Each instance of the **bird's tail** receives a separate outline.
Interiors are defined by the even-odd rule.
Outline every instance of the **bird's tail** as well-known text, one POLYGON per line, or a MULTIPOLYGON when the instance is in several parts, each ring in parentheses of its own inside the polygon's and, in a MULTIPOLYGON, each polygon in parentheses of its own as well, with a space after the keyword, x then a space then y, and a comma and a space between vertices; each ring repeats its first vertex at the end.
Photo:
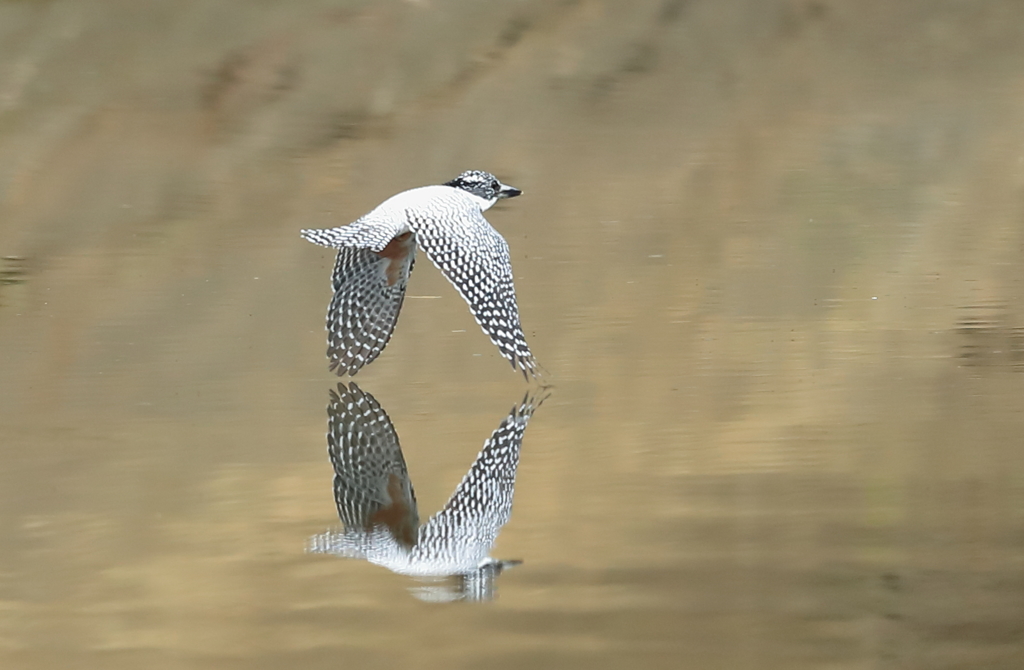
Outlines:
POLYGON ((304 229, 299 232, 302 238, 312 243, 329 248, 340 248, 347 245, 345 243, 352 233, 345 227, 340 228, 322 229, 304 229))
POLYGON ((304 229, 299 232, 302 238, 310 242, 324 247, 340 249, 346 247, 366 248, 380 253, 393 238, 407 231, 395 230, 378 220, 363 217, 347 225, 326 229, 304 229))

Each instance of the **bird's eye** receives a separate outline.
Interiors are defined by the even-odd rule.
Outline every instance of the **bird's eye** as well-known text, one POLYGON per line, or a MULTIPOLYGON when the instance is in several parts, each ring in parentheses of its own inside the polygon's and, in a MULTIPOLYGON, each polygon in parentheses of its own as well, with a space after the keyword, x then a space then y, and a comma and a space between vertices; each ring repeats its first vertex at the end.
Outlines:
POLYGON ((497 190, 499 189, 499 182, 495 180, 495 181, 492 182, 491 187, 492 189, 497 190))

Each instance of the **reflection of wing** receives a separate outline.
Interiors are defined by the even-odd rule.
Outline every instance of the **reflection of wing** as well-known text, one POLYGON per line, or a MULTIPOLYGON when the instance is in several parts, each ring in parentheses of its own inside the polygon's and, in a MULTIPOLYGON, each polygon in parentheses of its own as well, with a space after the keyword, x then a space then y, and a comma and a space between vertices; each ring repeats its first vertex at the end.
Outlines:
POLYGON ((464 298, 477 322, 513 367, 521 369, 525 376, 537 376, 539 371, 521 328, 514 286, 509 249, 505 240, 486 220, 480 210, 471 208, 459 213, 459 220, 453 222, 442 215, 434 218, 407 212, 411 226, 417 233, 418 242, 430 259, 464 298))
POLYGON ((327 317, 328 345, 327 354, 330 361, 330 369, 340 374, 353 375, 379 355, 391 338, 405 296, 407 283, 415 258, 415 240, 410 232, 395 237, 380 253, 367 249, 344 247, 339 250, 332 279, 335 294, 330 304, 327 317))
POLYGON ((501 528, 510 518, 515 480, 522 441, 528 421, 541 401, 527 396, 521 404, 514 407, 486 442, 471 467, 440 512, 431 517, 421 529, 419 552, 449 552, 453 555, 462 554, 467 557, 466 564, 478 565, 485 560, 501 528))
MULTIPOLYGON (((364 436, 362 450, 369 444, 393 444, 404 475, 405 470, 397 440, 386 416, 370 395, 351 384, 349 395, 332 396, 330 443, 336 472, 335 489, 339 512, 346 527, 343 533, 327 532, 311 538, 310 551, 364 559, 402 574, 423 577, 455 577, 455 588, 429 587, 416 590, 417 596, 426 599, 492 599, 494 594, 494 581, 502 570, 519 562, 490 559, 489 552, 502 526, 509 520, 521 445, 528 421, 546 396, 547 389, 526 396, 508 415, 485 443, 476 459, 444 507, 420 527, 415 544, 402 546, 387 524, 367 524, 358 520, 366 517, 363 513, 353 516, 352 509, 369 506, 345 487, 339 488, 339 480, 350 481, 359 478, 342 470, 346 464, 361 462, 359 458, 337 458, 335 443, 359 444, 351 435, 356 432, 364 436), (374 428, 370 431, 362 427, 368 416, 374 428), (351 402, 355 393, 359 393, 359 402, 351 402), (380 435, 372 440, 366 437, 372 434, 380 435), (335 404, 345 409, 334 410, 335 404)), ((415 508, 411 484, 408 489, 415 508)))
POLYGON ((384 528, 405 548, 415 545, 419 521, 416 500, 396 433, 388 416, 370 394, 361 391, 354 382, 347 387, 339 383, 337 392, 330 392, 328 445, 330 457, 335 470, 334 485, 335 499, 340 517, 347 529, 369 532, 376 528, 384 528))

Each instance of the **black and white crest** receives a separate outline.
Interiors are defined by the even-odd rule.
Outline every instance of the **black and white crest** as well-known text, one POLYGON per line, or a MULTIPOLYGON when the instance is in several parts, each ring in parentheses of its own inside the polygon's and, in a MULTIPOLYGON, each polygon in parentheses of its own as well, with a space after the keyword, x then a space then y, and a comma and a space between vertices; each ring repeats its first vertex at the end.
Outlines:
POLYGON ((487 200, 496 198, 501 186, 501 184, 494 175, 487 172, 476 170, 472 170, 464 172, 455 178, 445 183, 444 185, 459 188, 487 200))
POLYGON ((493 175, 484 171, 470 170, 445 183, 444 185, 461 189, 488 201, 492 201, 502 198, 513 197, 521 194, 520 190, 503 184, 493 175))

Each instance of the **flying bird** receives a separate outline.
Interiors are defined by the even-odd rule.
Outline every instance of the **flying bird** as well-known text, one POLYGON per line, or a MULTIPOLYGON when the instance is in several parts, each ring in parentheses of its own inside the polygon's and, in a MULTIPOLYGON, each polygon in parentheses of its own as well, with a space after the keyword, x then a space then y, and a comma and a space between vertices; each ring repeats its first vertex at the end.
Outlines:
POLYGON ((329 369, 340 375, 352 375, 377 358, 391 338, 404 299, 418 244, 465 300, 477 322, 506 359, 527 377, 538 377, 541 371, 522 333, 513 281, 509 249, 503 237, 486 220, 482 214, 499 200, 520 195, 522 191, 501 182, 489 172, 467 171, 445 184, 416 188, 394 195, 351 224, 335 228, 302 230, 300 235, 309 242, 339 250, 332 277, 334 293, 327 315, 329 369))

